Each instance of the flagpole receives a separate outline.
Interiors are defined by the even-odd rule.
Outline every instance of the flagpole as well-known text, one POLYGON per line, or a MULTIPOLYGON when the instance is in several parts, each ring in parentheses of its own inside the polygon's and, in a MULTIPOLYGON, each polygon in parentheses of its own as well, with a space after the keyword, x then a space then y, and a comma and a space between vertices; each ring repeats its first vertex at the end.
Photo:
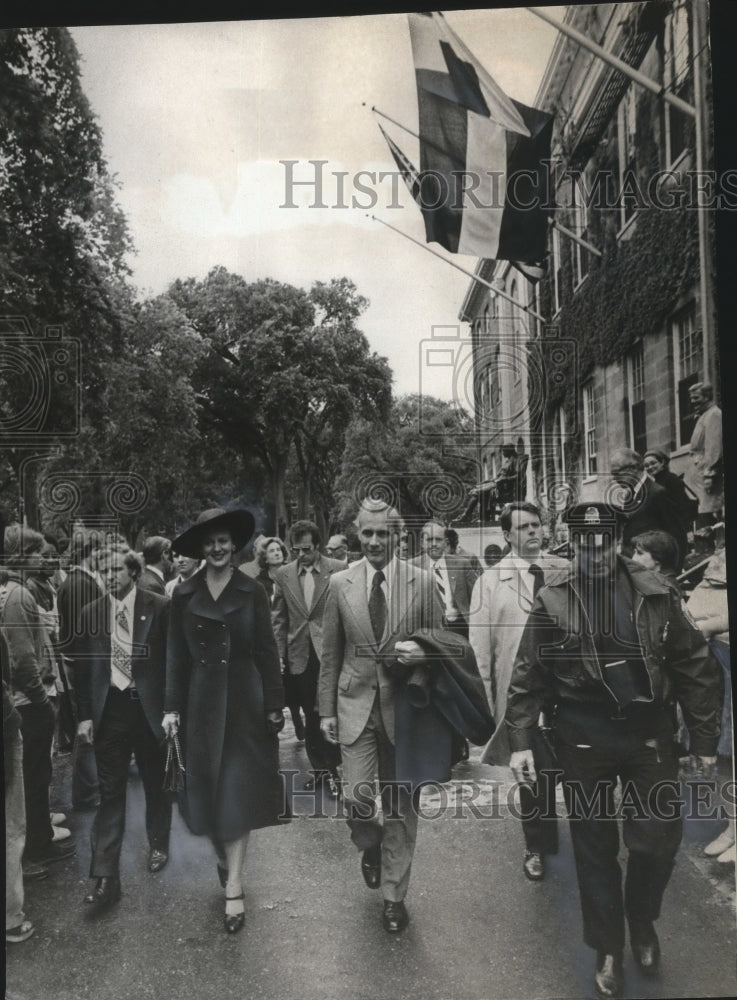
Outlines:
POLYGON ((488 288, 500 297, 516 306, 543 323, 547 322, 543 316, 518 302, 514 298, 498 287, 471 271, 454 262, 420 241, 376 216, 371 214, 370 218, 378 222, 417 245, 424 250, 463 273, 472 279, 488 288))
POLYGON ((565 227, 553 218, 552 223, 553 228, 557 229, 560 233, 580 245, 599 258, 602 258, 602 252, 595 246, 565 227))
MULTIPOLYGON (((439 152, 458 162, 458 158, 442 147, 426 138, 422 138, 420 135, 390 116, 380 110, 375 106, 371 106, 371 111, 394 124, 405 132, 410 135, 439 152)), ((362 102, 365 107, 367 102, 362 102)))
POLYGON ((550 24, 556 29, 576 42, 641 86, 658 96, 662 96, 664 100, 688 115, 695 118, 697 114, 696 108, 673 93, 665 89, 664 85, 657 82, 623 61, 569 25, 558 20, 540 8, 532 7, 526 7, 528 11, 550 24))

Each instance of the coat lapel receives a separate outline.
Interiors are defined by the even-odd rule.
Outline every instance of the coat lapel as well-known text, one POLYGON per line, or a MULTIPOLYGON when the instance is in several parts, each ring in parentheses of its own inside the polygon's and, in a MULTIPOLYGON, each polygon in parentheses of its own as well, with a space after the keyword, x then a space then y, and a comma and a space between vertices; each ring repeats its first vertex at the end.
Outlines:
MULTIPOLYGON (((134 620, 132 632, 132 649, 133 655, 142 656, 141 647, 145 647, 146 641, 153 617, 153 603, 149 596, 149 592, 137 589, 133 609, 134 620)), ((108 615, 109 613, 109 600, 108 603, 108 615)))
POLYGON ((345 583, 345 594, 346 600, 356 621, 368 644, 376 646, 368 609, 368 602, 366 590, 367 580, 366 561, 362 560, 350 568, 345 583))
MULTIPOLYGON (((305 603, 304 594, 301 583, 298 570, 298 564, 296 560, 286 566, 282 578, 282 585, 291 592, 301 611, 307 618, 308 610, 305 603)), ((316 597, 317 583, 315 580, 316 585, 315 592, 316 597)), ((313 607, 315 601, 313 596, 313 607)))
POLYGON ((399 560, 395 560, 395 570, 390 587, 390 598, 387 619, 387 625, 380 646, 381 651, 390 642, 396 641, 396 636, 400 634, 404 628, 405 622, 412 611, 417 597, 417 583, 418 575, 414 568, 399 560))
POLYGON ((312 605, 308 613, 311 614, 313 610, 317 607, 322 596, 327 588, 329 581, 330 573, 324 559, 320 559, 320 569, 318 573, 314 574, 314 589, 312 605))

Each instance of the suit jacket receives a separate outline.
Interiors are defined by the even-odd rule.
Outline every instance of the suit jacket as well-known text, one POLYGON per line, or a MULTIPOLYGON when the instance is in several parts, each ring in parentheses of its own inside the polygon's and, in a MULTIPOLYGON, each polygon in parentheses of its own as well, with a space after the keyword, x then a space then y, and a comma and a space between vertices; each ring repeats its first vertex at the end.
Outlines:
MULTIPOLYGON (((168 600, 137 587, 134 605, 132 639, 132 675, 146 718, 153 733, 161 742, 165 738, 161 723, 163 716, 166 661, 166 637, 168 622, 168 600)), ((95 733, 99 727, 111 682, 111 635, 110 598, 106 595, 87 606, 82 613, 81 634, 76 641, 74 649, 75 666, 74 683, 80 721, 91 719, 95 733)))
POLYGON ((138 589, 145 590, 161 596, 166 596, 165 581, 156 573, 146 565, 137 584, 138 589))
POLYGON ((682 537, 683 531, 678 512, 665 489, 650 479, 646 479, 635 492, 633 500, 627 505, 624 514, 624 524, 622 532, 622 552, 629 557, 633 553, 632 539, 637 535, 647 531, 658 530, 667 532, 673 536, 679 544, 680 558, 680 566, 685 555, 682 537))
MULTIPOLYGON (((469 637, 496 723, 496 730, 481 759, 486 763, 508 765, 511 752, 506 727, 503 723, 507 700, 507 692, 518 648, 532 605, 532 594, 525 581, 527 562, 509 554, 484 572, 475 585, 469 627, 469 637)), ((568 568, 570 564, 564 559, 542 552, 535 561, 543 570, 545 583, 552 572, 568 568)))
MULTIPOLYGON (((481 572, 480 564, 476 568, 471 557, 457 553, 445 555, 445 559, 453 602, 464 618, 468 619, 471 608, 472 595, 474 586, 481 572)), ((435 580, 432 560, 425 553, 410 561, 415 565, 428 572, 435 580)))
POLYGON ((345 569, 345 563, 321 555, 318 572, 314 573, 314 591, 310 609, 306 607, 298 563, 296 560, 282 567, 277 576, 272 605, 272 619, 280 657, 288 664, 290 673, 296 675, 303 673, 308 663, 310 640, 319 660, 322 655, 322 638, 323 620, 329 580, 332 574, 345 569))
POLYGON ((91 574, 77 565, 70 569, 57 594, 57 604, 59 615, 59 651, 66 656, 70 655, 75 639, 79 634, 82 611, 89 604, 103 595, 103 589, 91 574))
MULTIPOLYGON (((360 736, 366 726, 378 689, 384 726, 391 742, 395 743, 395 693, 400 677, 404 677, 407 671, 397 665, 396 642, 408 640, 414 633, 430 630, 442 631, 443 611, 434 581, 428 574, 412 564, 396 559, 392 562, 393 576, 389 583, 389 600, 386 629, 380 643, 375 642, 369 614, 367 591, 367 561, 363 559, 330 577, 323 621, 321 667, 318 688, 319 716, 338 718, 340 744, 351 745, 360 736)), ((462 650, 466 647, 465 640, 452 634, 447 638, 462 650)))

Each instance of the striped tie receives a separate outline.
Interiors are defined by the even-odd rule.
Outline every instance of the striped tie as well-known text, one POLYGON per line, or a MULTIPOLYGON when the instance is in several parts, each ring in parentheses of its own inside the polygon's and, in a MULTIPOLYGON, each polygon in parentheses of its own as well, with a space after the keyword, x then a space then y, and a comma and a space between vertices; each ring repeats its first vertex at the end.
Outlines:
POLYGON ((444 608, 446 607, 446 592, 441 571, 437 562, 434 565, 434 571, 435 579, 439 595, 444 608))
MULTIPOLYGON (((112 655, 114 665, 127 680, 128 684, 121 686, 119 682, 115 685, 123 690, 130 686, 132 682, 132 660, 130 655, 118 640, 113 630, 112 639, 112 655)), ((121 633, 129 637, 130 633, 125 607, 121 606, 116 615, 116 622, 121 633)))

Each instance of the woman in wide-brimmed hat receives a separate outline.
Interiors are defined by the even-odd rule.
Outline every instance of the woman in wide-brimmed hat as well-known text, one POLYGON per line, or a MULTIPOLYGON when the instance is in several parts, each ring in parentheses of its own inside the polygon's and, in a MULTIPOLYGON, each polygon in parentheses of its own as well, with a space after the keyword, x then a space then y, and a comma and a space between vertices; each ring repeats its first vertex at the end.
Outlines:
POLYGON ((178 553, 205 560, 205 566, 178 586, 172 596, 167 653, 167 679, 163 728, 169 736, 181 730, 184 744, 185 787, 180 806, 191 832, 210 836, 216 848, 219 878, 225 889, 225 929, 232 934, 244 926, 243 870, 249 831, 283 822, 288 814, 279 767, 277 734, 283 726, 284 697, 278 652, 271 625, 269 600, 262 586, 233 567, 233 555, 251 539, 255 523, 249 511, 217 508, 203 512, 194 524, 171 544, 178 553))

